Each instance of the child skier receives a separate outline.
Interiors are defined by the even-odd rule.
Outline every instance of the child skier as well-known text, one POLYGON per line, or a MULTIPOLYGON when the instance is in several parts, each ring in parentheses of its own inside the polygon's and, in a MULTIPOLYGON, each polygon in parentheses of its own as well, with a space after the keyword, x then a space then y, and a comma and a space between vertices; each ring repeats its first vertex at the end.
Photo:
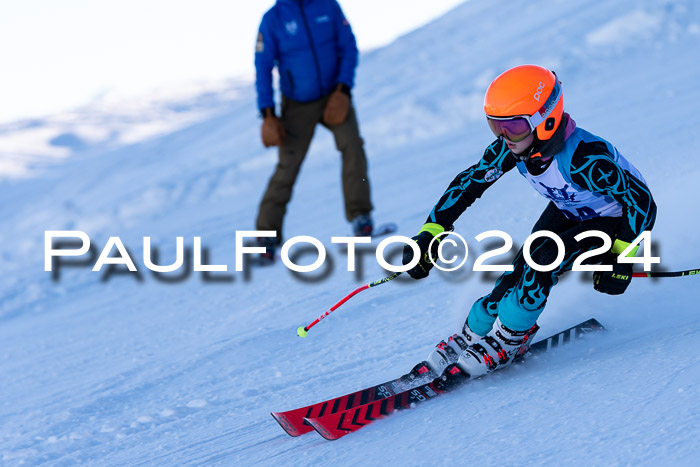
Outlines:
MULTIPOLYGON (((564 261, 555 270, 544 272, 535 270, 525 261, 521 248, 513 263, 513 271, 505 273, 498 279, 492 292, 476 301, 471 308, 461 332, 439 343, 427 359, 433 370, 439 374, 450 364, 455 362, 473 378, 509 364, 538 328, 536 321, 543 310, 550 292, 561 274, 571 269, 575 259, 582 253, 603 246, 600 237, 589 237, 580 241, 573 239, 580 233, 595 230, 604 232, 614 241, 611 251, 605 255, 603 263, 612 265, 612 272, 594 272, 594 289, 600 292, 615 295, 625 292, 632 278, 632 263, 617 263, 616 257, 646 230, 653 228, 656 212, 656 205, 641 173, 619 153, 612 144, 576 126, 574 120, 564 111, 561 83, 553 72, 540 66, 524 65, 507 70, 491 83, 485 95, 484 108, 489 126, 497 138, 485 151, 479 162, 457 175, 430 213, 424 226, 414 238, 420 248, 421 260, 407 273, 416 280, 427 277, 433 265, 430 257, 437 258, 437 241, 433 242, 432 251, 428 253, 432 238, 452 228, 457 218, 501 176, 515 167, 537 191, 551 201, 533 227, 533 232, 547 230, 556 233, 565 245, 564 261)), ((554 240, 542 236, 531 244, 532 262, 543 265, 552 263, 557 256, 558 247, 554 240)), ((406 245, 402 264, 409 264, 413 258, 413 250, 406 245)))

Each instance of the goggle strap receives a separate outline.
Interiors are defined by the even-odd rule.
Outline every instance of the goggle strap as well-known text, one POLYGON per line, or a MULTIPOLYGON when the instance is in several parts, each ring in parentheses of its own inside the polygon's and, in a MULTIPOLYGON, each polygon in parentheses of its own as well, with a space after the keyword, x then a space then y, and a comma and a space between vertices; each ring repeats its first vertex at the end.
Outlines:
POLYGON ((547 119, 558 103, 562 94, 560 82, 556 79, 554 88, 541 108, 530 117, 530 122, 533 128, 536 128, 547 119))

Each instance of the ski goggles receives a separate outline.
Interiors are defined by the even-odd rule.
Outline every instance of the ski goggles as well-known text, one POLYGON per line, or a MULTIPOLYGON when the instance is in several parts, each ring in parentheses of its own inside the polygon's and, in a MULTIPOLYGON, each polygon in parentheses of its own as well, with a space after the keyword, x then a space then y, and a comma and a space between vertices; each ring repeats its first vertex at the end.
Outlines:
POLYGON ((487 121, 490 128, 496 137, 504 137, 512 142, 519 142, 527 138, 535 129, 537 127, 532 124, 530 116, 498 117, 487 116, 487 121))
POLYGON ((487 121, 490 128, 494 135, 498 137, 502 136, 512 142, 519 142, 523 140, 533 133, 538 126, 543 123, 552 112, 560 100, 562 95, 560 82, 557 80, 553 90, 541 108, 532 115, 521 115, 504 117, 500 117, 487 115, 487 121))

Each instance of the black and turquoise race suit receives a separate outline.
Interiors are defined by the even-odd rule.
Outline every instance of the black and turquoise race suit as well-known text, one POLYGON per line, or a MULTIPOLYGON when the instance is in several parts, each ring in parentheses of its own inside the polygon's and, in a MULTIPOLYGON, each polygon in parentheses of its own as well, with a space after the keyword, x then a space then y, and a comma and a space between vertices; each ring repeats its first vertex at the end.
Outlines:
MULTIPOLYGON (((644 231, 652 229, 656 213, 656 207, 649 189, 640 172, 624 158, 612 144, 580 128, 567 116, 558 132, 561 142, 546 166, 535 167, 535 162, 522 162, 513 155, 501 137, 488 147, 480 161, 455 177, 428 217, 427 222, 449 229, 463 212, 505 173, 516 167, 535 189, 551 201, 534 226, 533 232, 547 230, 556 233, 565 244, 565 256, 563 262, 553 271, 544 272, 536 271, 525 262, 521 248, 513 263, 513 271, 504 273, 498 280, 492 292, 476 301, 470 311, 467 324, 477 334, 484 335, 489 332, 498 315, 504 325, 514 330, 526 330, 533 326, 544 308, 551 289, 557 282, 560 275, 571 269, 574 261, 581 253, 602 246, 602 239, 591 237, 579 242, 573 238, 584 231, 599 230, 622 242, 631 243, 644 231)), ((553 263, 559 249, 553 240, 542 237, 532 243, 530 250, 533 261, 543 265, 553 263)))

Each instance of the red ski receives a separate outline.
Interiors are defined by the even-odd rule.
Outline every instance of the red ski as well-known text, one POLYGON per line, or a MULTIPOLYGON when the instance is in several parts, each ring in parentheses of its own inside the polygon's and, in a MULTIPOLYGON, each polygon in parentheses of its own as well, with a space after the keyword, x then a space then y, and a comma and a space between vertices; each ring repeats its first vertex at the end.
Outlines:
POLYGON ((284 430, 290 435, 296 437, 314 430, 306 421, 305 418, 318 418, 347 410, 380 400, 389 398, 406 390, 430 381, 434 378, 429 369, 426 362, 421 362, 408 373, 396 379, 342 396, 285 412, 276 412, 270 413, 284 430))
MULTIPOLYGON (((427 383, 366 404, 340 411, 320 416, 305 417, 305 421, 324 438, 330 440, 336 440, 365 426, 375 421, 386 417, 396 411, 412 407, 419 403, 427 401, 453 389, 469 381, 468 377, 456 364, 448 366, 441 376, 427 383)), ((576 339, 585 334, 604 330, 603 326, 595 319, 590 319, 585 322, 537 342, 530 347, 527 354, 535 354, 545 352, 576 339)), ((524 358, 524 353, 519 359, 524 358)))
POLYGON ((305 418, 306 422, 324 438, 330 440, 336 440, 365 426, 375 421, 383 418, 399 410, 412 407, 416 404, 435 397, 451 389, 452 384, 459 384, 461 379, 467 378, 456 365, 452 365, 445 370, 446 374, 426 384, 397 394, 388 398, 377 400, 373 402, 347 410, 315 418, 305 418))

